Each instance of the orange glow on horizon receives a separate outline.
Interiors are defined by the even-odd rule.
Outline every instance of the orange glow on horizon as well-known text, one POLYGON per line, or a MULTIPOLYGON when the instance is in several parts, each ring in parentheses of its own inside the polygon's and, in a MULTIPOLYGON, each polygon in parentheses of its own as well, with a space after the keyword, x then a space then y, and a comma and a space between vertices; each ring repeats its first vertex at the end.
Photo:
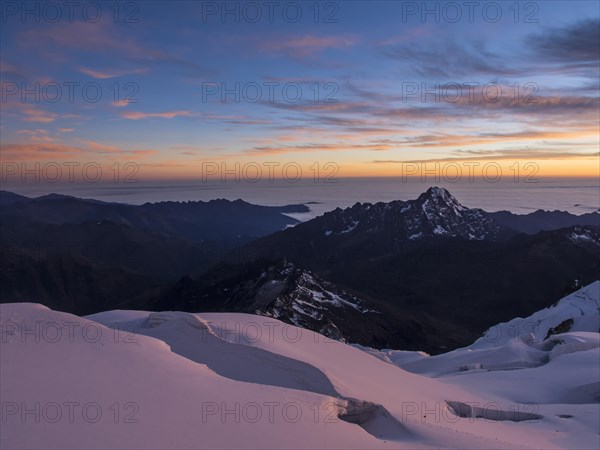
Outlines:
MULTIPOLYGON (((328 163, 337 165, 337 172, 334 166, 326 166, 329 160, 307 163, 281 162, 279 166, 272 169, 270 177, 274 179, 286 179, 281 173, 286 164, 290 164, 287 177, 304 179, 332 177, 339 178, 400 177, 423 177, 434 180, 436 176, 441 179, 452 180, 456 178, 467 180, 471 178, 516 178, 520 179, 555 178, 600 178, 600 158, 581 159, 529 160, 431 161, 420 163, 405 162, 381 163, 328 163), (300 167, 299 172, 293 167, 300 167)), ((166 179, 198 180, 203 179, 203 162, 183 164, 178 161, 166 161, 158 164, 140 164, 140 176, 146 179, 168 180, 166 179)), ((241 162, 236 166, 235 161, 223 160, 210 163, 218 165, 214 173, 205 174, 205 179, 219 181, 223 177, 227 180, 235 180, 235 173, 242 180, 257 178, 256 165, 263 169, 259 180, 269 180, 268 166, 263 166, 262 162, 241 162), (225 169, 221 170, 221 163, 225 169)))

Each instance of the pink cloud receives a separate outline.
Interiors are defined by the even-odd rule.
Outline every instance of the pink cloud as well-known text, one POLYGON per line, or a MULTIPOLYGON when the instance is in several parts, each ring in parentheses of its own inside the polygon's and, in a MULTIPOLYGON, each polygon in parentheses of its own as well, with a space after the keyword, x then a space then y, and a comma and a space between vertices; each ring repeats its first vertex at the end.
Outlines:
MULTIPOLYGON (((18 45, 29 52, 36 52, 40 56, 54 63, 60 62, 69 63, 69 58, 65 52, 71 51, 82 52, 89 54, 105 54, 122 61, 126 61, 123 57, 151 62, 169 63, 197 70, 205 70, 193 62, 180 58, 171 51, 167 52, 159 49, 146 47, 137 40, 129 36, 122 28, 117 26, 110 20, 101 20, 95 23, 89 22, 77 22, 71 23, 64 27, 40 27, 22 32, 17 35, 18 45)), ((134 73, 146 73, 148 68, 97 70, 79 66, 78 70, 94 78, 104 79, 134 73)))
POLYGON ((88 149, 95 152, 104 153, 110 153, 119 152, 121 151, 118 147, 107 145, 93 141, 88 141, 84 141, 84 142, 87 148, 88 149))
POLYGON ((44 144, 35 143, 31 144, 6 144, 0 146, 4 161, 35 161, 53 159, 71 158, 82 153, 81 149, 75 147, 58 144, 52 144, 46 143, 44 144))
MULTIPOLYGON (((37 161, 84 158, 87 155, 101 153, 108 153, 113 157, 123 156, 129 159, 137 159, 158 154, 160 151, 153 149, 146 149, 126 150, 113 146, 100 143, 93 141, 84 141, 82 146, 75 146, 56 143, 40 143, 36 142, 21 144, 12 143, 0 145, 0 151, 2 152, 3 160, 10 161, 37 161)), ((20 130, 26 135, 30 135, 31 139, 34 140, 38 130, 20 130)))
POLYGON ((150 113, 138 112, 130 111, 121 113, 121 117, 131 120, 139 120, 149 118, 160 118, 171 119, 177 117, 192 117, 192 112, 184 110, 180 110, 178 111, 169 111, 154 113, 150 113))
POLYGON ((23 130, 17 130, 16 132, 17 134, 29 136, 30 140, 33 142, 48 143, 53 141, 52 137, 50 137, 48 131, 43 129, 37 129, 33 130, 25 129, 23 130))
POLYGON ((107 79, 119 77, 130 74, 137 74, 144 73, 147 71, 144 69, 137 69, 129 71, 121 70, 113 70, 101 71, 87 68, 83 67, 79 67, 78 71, 87 75, 93 78, 100 79, 107 79))
POLYGON ((110 104, 113 106, 116 107, 124 107, 128 106, 131 102, 126 100, 120 100, 118 101, 114 101, 110 104))
POLYGON ((46 123, 50 123, 55 121, 57 117, 55 113, 48 112, 41 109, 30 106, 24 106, 20 112, 26 116, 22 120, 27 122, 46 123))
POLYGON ((47 111, 39 106, 38 104, 20 102, 18 97, 9 97, 7 102, 2 104, 2 113, 8 117, 14 117, 24 122, 33 123, 49 124, 58 119, 73 118, 79 118, 79 116, 71 114, 57 114, 53 112, 47 111))

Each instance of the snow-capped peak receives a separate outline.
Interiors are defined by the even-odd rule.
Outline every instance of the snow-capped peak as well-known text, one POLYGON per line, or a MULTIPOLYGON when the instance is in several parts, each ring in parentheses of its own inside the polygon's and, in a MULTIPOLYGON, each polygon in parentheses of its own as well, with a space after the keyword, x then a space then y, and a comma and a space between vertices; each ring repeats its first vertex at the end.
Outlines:
POLYGON ((446 189, 438 187, 431 187, 414 200, 404 201, 395 201, 388 203, 378 203, 374 205, 357 203, 353 207, 343 210, 339 209, 325 215, 320 219, 322 234, 327 237, 346 234, 354 235, 362 232, 371 234, 384 230, 398 239, 409 239, 413 240, 434 236, 462 237, 471 240, 480 240, 497 237, 500 228, 483 210, 466 208, 446 189))
POLYGON ((469 209, 462 205, 449 191, 444 188, 436 187, 435 186, 429 188, 425 193, 421 194, 417 200, 417 202, 424 205, 432 205, 438 208, 442 206, 449 208, 455 212, 469 209))
POLYGON ((440 198, 446 200, 450 199, 456 202, 458 201, 455 198, 447 189, 438 187, 436 186, 432 186, 423 194, 421 194, 432 198, 440 198))
MULTIPOLYGON (((420 195, 414 203, 421 210, 420 227, 426 224, 434 235, 461 236, 470 239, 481 240, 495 234, 498 228, 486 215, 481 209, 470 209, 462 205, 448 190, 438 187, 430 187, 426 192, 420 195)), ((422 236, 422 230, 415 235, 422 236)))

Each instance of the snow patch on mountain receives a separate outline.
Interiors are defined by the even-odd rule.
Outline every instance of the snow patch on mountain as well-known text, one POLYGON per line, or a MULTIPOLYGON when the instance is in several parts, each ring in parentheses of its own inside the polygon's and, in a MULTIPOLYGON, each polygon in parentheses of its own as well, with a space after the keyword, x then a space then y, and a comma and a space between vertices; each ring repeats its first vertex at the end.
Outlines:
POLYGON ((575 243, 587 245, 591 244, 600 247, 600 237, 599 233, 592 230, 593 229, 576 226, 567 236, 568 239, 575 243))
POLYGON ((316 330, 327 336, 338 340, 345 341, 343 335, 335 324, 336 320, 346 314, 348 308, 361 314, 374 313, 378 312, 365 306, 360 299, 332 284, 321 279, 309 271, 299 269, 289 262, 286 266, 286 270, 296 272, 290 289, 283 292, 267 307, 256 311, 257 314, 288 321, 295 325, 316 330))

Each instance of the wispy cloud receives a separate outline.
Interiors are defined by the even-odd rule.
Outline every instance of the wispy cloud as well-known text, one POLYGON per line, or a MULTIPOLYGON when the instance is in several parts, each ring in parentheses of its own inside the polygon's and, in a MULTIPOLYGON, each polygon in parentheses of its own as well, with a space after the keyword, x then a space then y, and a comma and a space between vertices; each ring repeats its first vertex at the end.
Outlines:
POLYGON ((352 47, 357 44, 358 38, 352 35, 329 36, 303 35, 305 36, 299 36, 285 37, 279 36, 259 43, 259 49, 264 52, 273 53, 280 53, 295 57, 304 57, 329 49, 339 49, 352 47))
MULTIPOLYGON (((96 22, 77 22, 71 23, 64 27, 38 27, 18 33, 18 46, 31 52, 36 52, 39 56, 54 61, 68 61, 66 54, 70 52, 76 55, 82 52, 120 58, 125 57, 129 64, 155 64, 176 66, 194 75, 209 75, 215 73, 208 68, 201 66, 194 61, 180 57, 173 51, 164 51, 154 46, 146 46, 116 25, 110 20, 100 20, 96 22)), ((146 67, 130 69, 112 69, 98 70, 80 66, 79 71, 95 78, 102 79, 120 76, 125 73, 145 73, 150 69, 146 67)))
POLYGON ((35 161, 57 159, 76 158, 82 155, 82 150, 76 147, 58 144, 46 143, 42 144, 38 143, 32 143, 30 144, 4 144, 0 145, 2 156, 4 161, 35 161))
POLYGON ((466 42, 460 42, 451 39, 440 42, 433 39, 425 41, 413 41, 391 48, 387 48, 384 52, 387 56, 404 64, 410 64, 416 74, 423 77, 443 79, 468 76, 473 77, 489 76, 493 77, 504 76, 513 76, 521 72, 513 65, 506 64, 505 58, 490 51, 482 40, 466 42))
POLYGON ((18 97, 9 97, 5 103, 2 103, 2 112, 3 118, 13 118, 23 122, 45 124, 49 124, 61 119, 76 119, 82 117, 78 114, 66 113, 61 113, 50 111, 41 106, 41 103, 28 103, 20 101, 18 97))
POLYGON ((246 115, 218 114, 212 114, 206 113, 202 114, 202 118, 208 121, 212 121, 238 125, 249 125, 270 124, 274 122, 268 119, 256 118, 251 117, 246 115))
POLYGON ((39 161, 69 159, 84 159, 98 155, 106 155, 110 154, 112 158, 126 157, 127 159, 147 157, 159 154, 159 151, 154 149, 125 149, 115 145, 107 144, 91 140, 83 141, 75 145, 55 142, 40 142, 40 139, 49 134, 46 130, 20 130, 20 135, 27 136, 30 142, 26 143, 10 143, 0 145, 1 150, 4 161, 39 161))
POLYGON ((20 111, 23 115, 22 120, 26 122, 45 123, 50 123, 55 121, 58 116, 54 113, 43 110, 43 109, 32 106, 28 106, 24 104, 20 111))
POLYGON ((371 142, 369 143, 360 144, 354 143, 313 143, 289 146, 264 146, 256 147, 246 150, 245 153, 253 155, 269 155, 289 153, 319 152, 322 151, 341 151, 358 150, 381 151, 390 150, 396 148, 396 145, 383 142, 371 142))
POLYGON ((27 78, 26 73, 24 69, 13 64, 9 62, 4 59, 0 58, 0 73, 3 81, 14 80, 21 80, 27 78))
POLYGON ((597 135, 597 131, 592 128, 575 130, 525 130, 513 132, 482 132, 471 134, 433 134, 421 135, 394 140, 386 140, 385 142, 390 145, 394 145, 398 148, 450 148, 460 146, 495 144, 506 142, 541 141, 545 139, 550 139, 554 140, 580 138, 591 137, 597 135))
POLYGON ((445 157, 422 159, 417 159, 397 160, 393 159, 383 160, 374 160, 370 163, 377 164, 409 164, 434 163, 472 161, 483 161, 526 160, 530 161, 553 160, 570 160, 595 159, 600 156, 600 152, 560 152, 543 149, 538 149, 524 148, 522 149, 515 149, 499 150, 492 152, 487 151, 475 152, 470 152, 469 154, 445 157))
MULTIPOLYGON (((452 150, 452 148, 467 146, 495 145, 500 143, 543 142, 550 140, 554 142, 571 139, 592 139, 598 134, 594 128, 582 128, 575 130, 524 130, 512 132, 483 132, 467 134, 437 133, 403 137, 394 139, 362 139, 372 137, 370 134, 349 136, 347 140, 338 142, 304 143, 293 145, 286 145, 284 141, 281 145, 261 145, 245 150, 244 153, 256 155, 315 152, 344 151, 382 151, 420 149, 447 149, 452 153, 458 152, 465 157, 469 156, 470 150, 452 150)), ((495 150, 475 150, 475 154, 480 158, 485 152, 496 155, 495 150)))
POLYGON ((154 118, 171 119, 177 117, 192 117, 193 113, 189 111, 185 110, 179 110, 177 111, 169 111, 149 113, 147 112, 139 112, 129 111, 123 112, 119 115, 125 119, 134 120, 140 120, 150 118, 154 118))
POLYGON ((49 134, 48 130, 42 129, 36 129, 32 130, 28 129, 16 130, 16 133, 20 135, 27 135, 32 142, 41 142, 48 143, 53 142, 53 138, 49 134))
POLYGON ((452 79, 470 77, 472 81, 486 77, 495 80, 499 77, 514 77, 569 73, 581 73, 596 79, 599 75, 598 61, 600 60, 600 18, 590 18, 562 27, 548 27, 544 33, 532 33, 523 40, 523 52, 492 50, 485 39, 462 41, 453 38, 441 41, 434 36, 430 36, 427 40, 415 40, 383 49, 385 55, 412 68, 413 72, 418 76, 433 79, 452 79))
POLYGON ((112 101, 111 104, 114 107, 123 108, 121 107, 126 107, 133 103, 133 102, 126 100, 120 100, 116 101, 112 101))
POLYGON ((79 67, 78 71, 91 77, 97 79, 108 79, 125 76, 125 75, 146 73, 147 69, 118 70, 113 69, 105 70, 97 70, 91 69, 84 67, 79 67))
POLYGON ((533 46, 534 49, 540 57, 554 61, 565 62, 584 62, 592 63, 597 70, 600 59, 600 18, 588 18, 581 21, 570 24, 564 27, 559 27, 548 29, 543 33, 531 36, 528 40, 528 44, 533 46))

